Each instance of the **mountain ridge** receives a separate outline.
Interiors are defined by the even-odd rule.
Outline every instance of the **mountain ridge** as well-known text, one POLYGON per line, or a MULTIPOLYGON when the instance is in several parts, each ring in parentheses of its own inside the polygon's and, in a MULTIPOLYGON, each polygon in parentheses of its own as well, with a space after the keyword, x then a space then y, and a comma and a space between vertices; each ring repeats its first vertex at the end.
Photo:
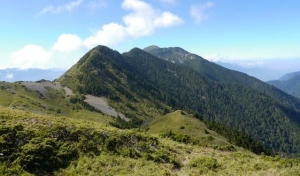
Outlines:
MULTIPOLYGON (((145 51, 138 48, 134 48, 128 52, 121 54, 104 46, 98 46, 85 55, 78 63, 59 79, 62 85, 66 85, 75 91, 77 90, 82 94, 90 94, 96 96, 106 96, 110 105, 130 119, 139 126, 143 121, 166 113, 173 109, 179 109, 199 112, 204 119, 208 121, 213 121, 227 125, 243 132, 248 133, 256 140, 263 142, 264 145, 286 154, 297 153, 297 149, 289 146, 291 142, 289 138, 273 130, 283 131, 288 134, 300 130, 298 124, 300 115, 299 111, 293 109, 297 101, 286 94, 270 86, 270 91, 281 93, 286 102, 281 103, 278 98, 273 98, 263 92, 261 93, 240 83, 230 82, 220 82, 213 80, 203 75, 191 68, 186 67, 163 60, 145 51), (285 124, 286 118, 292 123, 285 124), (270 131, 265 130, 267 125, 270 131), (273 139, 276 135, 277 142, 273 139), (272 139, 268 136, 272 133, 272 139)), ((298 141, 297 137, 292 139, 298 141)), ((258 82, 263 85, 266 83, 258 82)), ((232 74, 237 72, 229 72, 232 74)))
POLYGON ((300 101, 293 97, 278 89, 274 89, 274 87, 269 85, 262 81, 256 78, 247 75, 247 74, 240 72, 228 69, 217 64, 210 62, 202 57, 188 52, 181 48, 179 54, 175 49, 174 51, 174 47, 166 48, 160 48, 156 48, 146 49, 149 53, 164 60, 169 61, 173 59, 176 64, 183 65, 193 69, 194 70, 204 76, 217 82, 224 83, 236 83, 245 86, 249 87, 254 90, 267 95, 268 96, 272 97, 277 100, 289 104, 293 104, 294 108, 300 109, 300 101), (182 59, 181 56, 188 57, 192 57, 195 59, 182 59), (182 63, 178 62, 180 59, 186 61, 182 63))

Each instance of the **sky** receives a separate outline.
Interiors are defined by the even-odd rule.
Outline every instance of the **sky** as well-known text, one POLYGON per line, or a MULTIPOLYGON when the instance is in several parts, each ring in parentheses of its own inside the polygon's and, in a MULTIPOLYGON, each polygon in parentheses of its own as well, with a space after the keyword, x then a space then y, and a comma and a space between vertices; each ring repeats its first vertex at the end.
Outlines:
POLYGON ((271 0, 249 0, 237 1, 213 0, 209 1, 201 0, 54 0, 50 1, 32 0, 23 1, 17 0, 4 1, 0 1, 0 46, 0 69, 11 68, 18 68, 22 69, 35 68, 47 69, 51 68, 68 69, 80 59, 84 54, 97 45, 105 45, 122 53, 136 47, 142 48, 152 45, 156 45, 160 47, 181 47, 188 51, 199 55, 209 60, 225 62, 237 62, 254 61, 249 64, 261 64, 268 60, 282 60, 274 68, 284 64, 284 60, 292 60, 300 66, 300 1, 296 0, 275 1, 271 0))

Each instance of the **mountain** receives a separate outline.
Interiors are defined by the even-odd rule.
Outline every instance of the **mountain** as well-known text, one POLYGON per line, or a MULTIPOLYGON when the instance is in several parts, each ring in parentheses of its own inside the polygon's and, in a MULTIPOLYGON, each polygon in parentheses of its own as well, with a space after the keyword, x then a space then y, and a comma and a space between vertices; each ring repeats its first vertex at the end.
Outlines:
POLYGON ((254 66, 248 67, 250 66, 244 66, 243 64, 239 63, 229 63, 223 62, 217 61, 219 62, 214 62, 217 64, 228 69, 238 71, 254 77, 257 78, 262 81, 268 81, 276 79, 281 76, 284 72, 279 70, 269 68, 265 66, 254 66))
POLYGON ((291 79, 296 76, 299 76, 300 75, 300 71, 296 72, 288 73, 279 78, 278 80, 287 80, 291 79))
POLYGON ((217 64, 208 61, 197 55, 188 52, 181 48, 177 47, 164 48, 160 48, 156 46, 151 46, 143 49, 151 54, 164 60, 191 68, 202 75, 211 80, 221 83, 233 83, 248 87, 258 92, 266 95, 274 99, 284 103, 289 106, 290 105, 298 109, 300 108, 300 101, 275 88, 267 84, 266 83, 255 78, 247 75, 247 74, 225 68, 217 64))
POLYGON ((296 97, 300 98, 300 72, 297 72, 293 73, 287 74, 282 77, 278 80, 268 81, 267 83, 274 86, 279 89, 287 93, 296 97))
POLYGON ((24 70, 13 68, 12 69, 8 69, 0 70, 0 81, 14 82, 17 81, 37 81, 43 79, 48 80, 52 80, 56 79, 62 75, 65 71, 65 70, 43 69, 32 69, 24 70))
MULTIPOLYGON (((279 90, 245 74, 229 70, 204 60, 197 61, 199 68, 205 68, 203 75, 195 70, 179 64, 174 64, 168 61, 163 60, 155 56, 138 48, 135 48, 128 52, 121 54, 111 49, 104 46, 98 46, 90 51, 84 56, 58 80, 62 85, 71 88, 74 93, 85 95, 89 94, 97 97, 105 97, 110 105, 130 119, 131 125, 139 126, 146 120, 163 115, 168 112, 180 109, 192 112, 198 112, 204 121, 217 123, 226 127, 220 127, 218 133, 224 135, 233 136, 227 129, 234 129, 234 131, 249 134, 252 139, 277 152, 289 155, 299 155, 300 140, 299 135, 292 134, 300 134, 300 111, 294 107, 299 107, 299 101, 295 98, 286 94, 279 90)), ((175 48, 174 50, 184 53, 182 49, 175 48)), ((190 55, 196 59, 200 56, 192 55, 190 55)), ((183 61, 191 57, 187 56, 183 61)), ((113 124, 119 126, 123 124, 113 124)))
MULTIPOLYGON (((284 102, 236 82, 225 82, 213 80, 188 67, 163 60, 138 48, 122 54, 105 46, 98 46, 91 50, 57 80, 52 82, 44 80, 33 82, 0 82, 0 175, 189 175, 260 175, 298 175, 300 168, 300 160, 284 158, 282 156, 299 157, 300 137, 300 112, 290 104, 294 99, 284 102)), ((292 96, 282 95, 287 101, 292 96)))

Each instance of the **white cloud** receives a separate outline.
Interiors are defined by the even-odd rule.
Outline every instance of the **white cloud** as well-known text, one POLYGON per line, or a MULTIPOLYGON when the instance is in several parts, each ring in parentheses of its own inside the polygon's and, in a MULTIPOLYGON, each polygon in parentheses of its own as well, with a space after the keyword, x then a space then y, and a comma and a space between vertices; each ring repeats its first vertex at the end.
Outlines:
POLYGON ((181 18, 169 12, 162 12, 154 8, 149 4, 143 1, 139 0, 124 0, 122 4, 122 8, 131 12, 123 17, 124 26, 116 23, 110 23, 103 26, 102 29, 97 32, 92 36, 88 38, 84 41, 84 45, 89 48, 93 47, 100 44, 109 45, 114 45, 120 43, 126 39, 131 38, 150 35, 158 29, 161 28, 165 28, 181 24, 183 21, 181 18))
POLYGON ((163 12, 161 15, 161 16, 154 20, 154 23, 155 27, 169 27, 169 26, 181 24, 183 21, 182 19, 177 16, 174 15, 169 12, 163 12))
POLYGON ((84 43, 83 43, 85 47, 90 48, 88 49, 92 48, 97 45, 113 45, 118 43, 124 40, 126 36, 125 28, 122 26, 118 24, 114 23, 110 23, 105 25, 104 25, 101 30, 100 30, 93 35, 85 39, 84 43))
MULTIPOLYGON (((57 40, 53 45, 51 49, 45 49, 41 46, 29 44, 14 52, 10 56, 10 60, 5 63, 10 63, 4 66, 0 64, 0 67, 11 68, 22 68, 20 69, 37 68, 43 69, 52 68, 69 68, 78 57, 84 54, 85 49, 90 49, 98 45, 105 45, 109 46, 116 45, 128 39, 150 35, 159 29, 174 26, 183 23, 183 20, 179 17, 167 11, 161 11, 152 7, 151 5, 141 0, 124 0, 122 4, 122 8, 130 12, 122 17, 123 24, 113 23, 104 24, 101 29, 97 31, 90 36, 84 39, 82 39, 78 36, 74 34, 63 34, 59 36, 57 40), (81 51, 80 48, 84 48, 81 51)), ((64 11, 71 12, 73 9, 81 4, 84 0, 77 0, 69 4, 57 7, 49 6, 48 9, 42 11, 42 13, 60 13, 64 11)))
POLYGON ((212 8, 214 5, 214 3, 210 2, 206 2, 208 3, 197 5, 191 5, 190 10, 190 14, 196 24, 201 24, 203 21, 208 19, 208 17, 204 12, 208 9, 212 8))
POLYGON ((8 79, 13 79, 14 75, 13 77, 13 74, 9 73, 7 73, 5 78, 8 79))
POLYGON ((47 68, 47 63, 52 55, 52 53, 45 50, 44 49, 44 48, 40 46, 34 45, 28 44, 30 45, 27 45, 21 49, 11 54, 12 63, 14 66, 15 67, 23 69, 32 68, 47 68))
POLYGON ((54 7, 56 6, 50 5, 42 9, 39 14, 41 15, 44 14, 48 13, 52 13, 56 14, 64 12, 71 12, 77 7, 81 5, 81 3, 85 0, 76 0, 78 1, 73 1, 67 4, 62 5, 58 6, 54 7))
POLYGON ((57 51, 62 52, 70 52, 79 48, 82 46, 82 41, 77 35, 67 34, 62 34, 58 39, 56 43, 54 44, 52 48, 57 51))

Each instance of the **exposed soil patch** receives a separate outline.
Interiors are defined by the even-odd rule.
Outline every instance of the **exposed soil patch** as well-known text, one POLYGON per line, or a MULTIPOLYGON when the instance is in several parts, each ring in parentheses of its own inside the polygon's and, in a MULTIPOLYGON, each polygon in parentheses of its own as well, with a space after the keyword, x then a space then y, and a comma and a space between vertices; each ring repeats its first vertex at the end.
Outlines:
POLYGON ((85 95, 86 99, 84 101, 98 110, 99 110, 104 113, 111 116, 118 117, 118 116, 123 119, 127 121, 129 121, 129 119, 125 117, 122 113, 118 112, 113 108, 108 105, 107 100, 103 97, 98 97, 90 95, 85 95))
POLYGON ((54 83, 46 81, 44 82, 21 82, 21 85, 23 85, 27 88, 33 91, 37 91, 41 93, 44 97, 47 93, 47 89, 46 91, 45 87, 49 87, 56 90, 61 90, 62 88, 61 84, 58 82, 54 82, 54 83))
POLYGON ((73 96, 74 95, 73 91, 69 88, 68 87, 64 87, 64 88, 66 95, 73 96))

